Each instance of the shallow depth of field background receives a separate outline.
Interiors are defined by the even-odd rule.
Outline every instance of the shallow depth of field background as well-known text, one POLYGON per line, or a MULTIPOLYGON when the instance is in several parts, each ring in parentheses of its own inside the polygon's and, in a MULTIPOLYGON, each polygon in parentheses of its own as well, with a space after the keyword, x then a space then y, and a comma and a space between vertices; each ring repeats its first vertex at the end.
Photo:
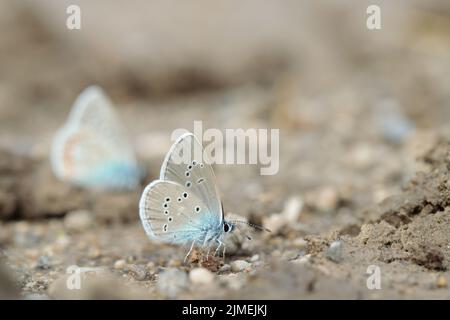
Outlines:
MULTIPOLYGON (((378 219, 376 211, 366 212, 388 197, 399 193, 417 172, 428 168, 418 160, 437 140, 436 134, 447 128, 450 118, 450 3, 444 0, 416 1, 214 1, 132 1, 120 4, 107 1, 4 1, 0 2, 0 147, 1 152, 0 191, 0 245, 8 271, 0 280, 14 282, 19 296, 62 298, 71 297, 59 284, 69 264, 105 267, 117 278, 126 278, 139 293, 114 292, 120 298, 208 297, 286 298, 327 297, 342 291, 342 298, 369 297, 448 297, 449 292, 440 290, 443 279, 448 279, 449 251, 442 246, 443 268, 428 267, 407 255, 384 261, 380 252, 347 262, 314 261, 315 245, 328 246, 329 235, 338 230, 350 237, 358 236, 361 225, 378 219), (260 176, 258 166, 214 166, 226 211, 276 229, 272 235, 257 234, 254 243, 231 251, 228 263, 244 259, 250 264, 241 272, 210 267, 215 277, 211 283, 194 292, 182 285, 184 277, 168 289, 162 283, 163 271, 188 272, 194 267, 180 264, 186 249, 152 244, 147 240, 138 220, 137 201, 141 190, 125 195, 100 195, 101 200, 52 180, 47 161, 53 133, 63 124, 75 98, 86 87, 93 84, 101 86, 110 97, 128 130, 139 157, 150 172, 143 185, 158 177, 160 166, 171 144, 170 133, 177 128, 193 130, 193 120, 202 120, 204 128, 280 128, 280 172, 273 176, 260 176), (390 271, 391 286, 375 294, 365 289, 364 268, 378 259, 390 271), (366 7, 376 3, 382 8, 382 30, 371 31, 366 28, 366 7), (77 3, 81 8, 82 30, 66 29, 66 6, 77 3), (312 260, 300 263, 298 272, 283 265, 312 253, 312 260), (322 279, 323 283, 310 292, 301 278, 322 279), (80 223, 74 227, 69 213, 90 211, 91 216, 78 215, 80 223), (283 221, 283 213, 294 209, 294 220, 283 221), (116 262, 125 260, 126 267, 117 268, 116 262), (324 280, 317 273, 323 272, 330 280, 324 280), (315 243, 309 236, 323 237, 315 243)), ((103 297, 111 292, 93 291, 79 293, 81 298, 103 297)), ((427 233, 427 222, 417 231, 427 233)))

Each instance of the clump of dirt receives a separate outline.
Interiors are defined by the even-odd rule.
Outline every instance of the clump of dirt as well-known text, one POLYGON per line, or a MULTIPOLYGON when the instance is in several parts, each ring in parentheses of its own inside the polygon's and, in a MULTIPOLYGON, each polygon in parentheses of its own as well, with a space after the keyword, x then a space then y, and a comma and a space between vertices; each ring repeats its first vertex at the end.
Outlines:
POLYGON ((431 148, 431 150, 422 157, 422 161, 429 166, 429 172, 420 172, 411 180, 404 193, 400 195, 391 197, 385 200, 381 205, 379 209, 381 214, 380 220, 383 220, 397 227, 401 225, 410 223, 415 216, 431 214, 443 211, 446 207, 450 206, 450 180, 449 176, 450 164, 450 140, 446 137, 441 137, 436 145, 431 148))
POLYGON ((345 228, 340 231, 333 232, 325 236, 312 236, 306 237, 308 244, 308 252, 315 261, 315 266, 320 265, 325 272, 337 275, 348 274, 352 267, 362 273, 351 276, 352 280, 364 281, 365 268, 373 264, 380 267, 387 283, 392 287, 392 282, 399 284, 400 290, 406 290, 411 283, 420 288, 413 293, 419 295, 420 289, 438 288, 430 277, 437 272, 446 273, 450 268, 450 233, 448 232, 450 223, 450 140, 447 135, 442 135, 434 146, 420 159, 428 165, 428 171, 418 173, 405 188, 401 194, 389 198, 382 202, 375 212, 365 212, 370 217, 378 215, 377 219, 361 225, 359 234, 353 236, 347 233, 345 228), (339 264, 331 262, 326 256, 326 250, 335 239, 340 239, 344 244, 343 262, 339 264), (403 273, 405 277, 399 277, 398 273, 403 273), (408 277, 408 282, 403 278, 408 277))
POLYGON ((450 141, 447 136, 442 136, 434 146, 422 157, 422 161, 429 165, 429 172, 418 173, 402 194, 387 199, 380 206, 381 215, 374 227, 364 227, 357 238, 367 245, 371 243, 375 245, 380 244, 384 247, 384 260, 389 261, 397 259, 407 259, 428 269, 446 271, 450 266, 447 251, 450 244, 450 236, 448 229, 450 222, 450 141))
POLYGON ((372 224, 363 225, 361 232, 359 235, 351 240, 353 245, 363 248, 368 251, 372 251, 377 260, 389 263, 397 260, 411 262, 431 270, 444 271, 450 268, 449 259, 446 255, 447 248, 450 243, 450 236, 448 232, 448 227, 450 222, 449 209, 441 212, 427 216, 418 216, 409 223, 398 227, 397 228, 383 221, 372 224))

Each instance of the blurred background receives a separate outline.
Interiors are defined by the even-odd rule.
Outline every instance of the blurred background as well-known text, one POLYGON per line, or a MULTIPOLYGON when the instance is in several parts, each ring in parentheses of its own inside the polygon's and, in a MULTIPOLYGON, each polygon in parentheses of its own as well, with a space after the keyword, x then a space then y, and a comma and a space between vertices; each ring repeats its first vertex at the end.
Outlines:
MULTIPOLYGON (((325 233, 337 227, 348 227, 368 220, 363 210, 402 190, 402 186, 422 167, 415 161, 435 138, 434 132, 447 125, 450 118, 450 4, 447 0, 369 1, 290 1, 212 1, 201 0, 191 1, 135 0, 120 4, 109 1, 0 0, 0 145, 4 188, 0 192, 0 217, 5 245, 26 253, 28 244, 13 237, 18 232, 27 232, 40 222, 40 229, 52 228, 52 221, 36 222, 43 218, 67 216, 68 211, 85 209, 82 194, 68 205, 67 194, 74 195, 73 190, 62 190, 49 173, 47 161, 53 134, 64 122, 77 95, 87 86, 97 83, 110 96, 130 134, 139 158, 149 170, 145 185, 158 176, 161 163, 171 144, 170 133, 177 128, 193 130, 193 120, 202 120, 204 128, 280 128, 280 172, 273 176, 260 176, 258 166, 214 166, 226 210, 258 222, 274 223, 268 216, 286 209, 292 199, 300 199, 302 206, 296 236, 325 233), (75 3, 81 7, 81 30, 66 29, 66 7, 75 3), (373 3, 381 7, 381 30, 367 30, 367 7, 373 3), (24 185, 14 183, 18 173, 32 178, 24 185), (25 157, 41 168, 22 163, 14 157, 25 157), (41 183, 42 194, 32 195, 41 183), (32 197, 32 205, 24 205, 32 197)), ((127 203, 122 207, 119 220, 132 223, 137 233, 141 233, 135 205, 127 203)), ((117 220, 110 212, 110 201, 121 201, 108 198, 98 207, 91 204, 87 207, 108 222, 117 220)), ((29 255, 33 262, 43 256, 44 247, 55 242, 51 239, 29 255)), ((43 280, 43 289, 30 284, 29 292, 44 292, 51 281, 43 280)))

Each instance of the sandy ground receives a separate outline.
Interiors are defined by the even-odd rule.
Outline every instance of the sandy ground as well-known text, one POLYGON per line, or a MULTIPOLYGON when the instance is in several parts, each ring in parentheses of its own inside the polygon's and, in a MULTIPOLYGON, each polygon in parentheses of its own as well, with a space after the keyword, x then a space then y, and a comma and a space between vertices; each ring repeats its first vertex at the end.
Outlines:
POLYGON ((79 1, 87 12, 83 31, 75 35, 58 26, 62 4, 44 0, 40 6, 28 0, 18 6, 2 1, 0 11, 0 298, 140 298, 242 298, 303 299, 450 298, 449 284, 450 274, 450 127, 449 84, 450 78, 450 7, 443 1, 432 1, 425 6, 412 1, 410 6, 383 4, 386 9, 385 32, 375 35, 357 25, 364 22, 357 10, 365 5, 338 7, 327 1, 325 7, 287 1, 281 6, 269 1, 258 12, 254 3, 236 16, 231 15, 232 7, 223 4, 222 13, 212 12, 209 32, 199 20, 198 10, 174 7, 155 1, 135 15, 130 10, 120 28, 114 29, 114 18, 122 9, 112 7, 109 18, 95 20, 102 8, 79 1), (171 144, 170 135, 175 128, 193 129, 193 120, 202 120, 206 128, 280 128, 280 170, 275 176, 261 176, 257 165, 218 165, 214 166, 226 213, 271 228, 271 234, 244 229, 227 240, 227 257, 207 257, 199 249, 184 263, 187 248, 153 243, 147 238, 138 218, 138 201, 143 188, 159 175, 160 166, 171 144), (91 83, 100 84, 111 97, 128 129, 141 162, 148 172, 140 189, 125 193, 105 193, 76 188, 58 181, 51 172, 48 155, 54 131, 63 123, 78 92, 91 83), (83 274, 80 291, 67 289, 67 267, 74 266, 99 268, 83 274), (157 5, 160 12, 172 14, 184 22, 179 25, 163 19, 149 19, 143 12, 151 12, 157 5), (380 271, 381 288, 371 290, 366 282, 375 268, 380 271), (230 34, 230 24, 242 32, 230 34), (161 35, 178 41, 161 41, 161 35))

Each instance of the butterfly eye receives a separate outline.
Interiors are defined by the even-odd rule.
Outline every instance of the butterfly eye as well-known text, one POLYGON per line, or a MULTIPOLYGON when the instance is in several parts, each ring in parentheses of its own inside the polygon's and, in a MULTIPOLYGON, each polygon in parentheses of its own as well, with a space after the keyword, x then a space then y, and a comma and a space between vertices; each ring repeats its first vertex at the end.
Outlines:
POLYGON ((187 188, 191 187, 191 184, 193 184, 189 181, 186 182, 186 187, 189 187, 187 188))
POLYGON ((200 212, 201 209, 200 206, 196 206, 195 208, 195 212, 197 213, 200 212))
POLYGON ((183 195, 184 198, 187 198, 188 197, 188 193, 186 192, 184 192, 183 195))
POLYGON ((230 230, 230 228, 228 224, 226 223, 224 223, 224 232, 229 232, 230 230))

